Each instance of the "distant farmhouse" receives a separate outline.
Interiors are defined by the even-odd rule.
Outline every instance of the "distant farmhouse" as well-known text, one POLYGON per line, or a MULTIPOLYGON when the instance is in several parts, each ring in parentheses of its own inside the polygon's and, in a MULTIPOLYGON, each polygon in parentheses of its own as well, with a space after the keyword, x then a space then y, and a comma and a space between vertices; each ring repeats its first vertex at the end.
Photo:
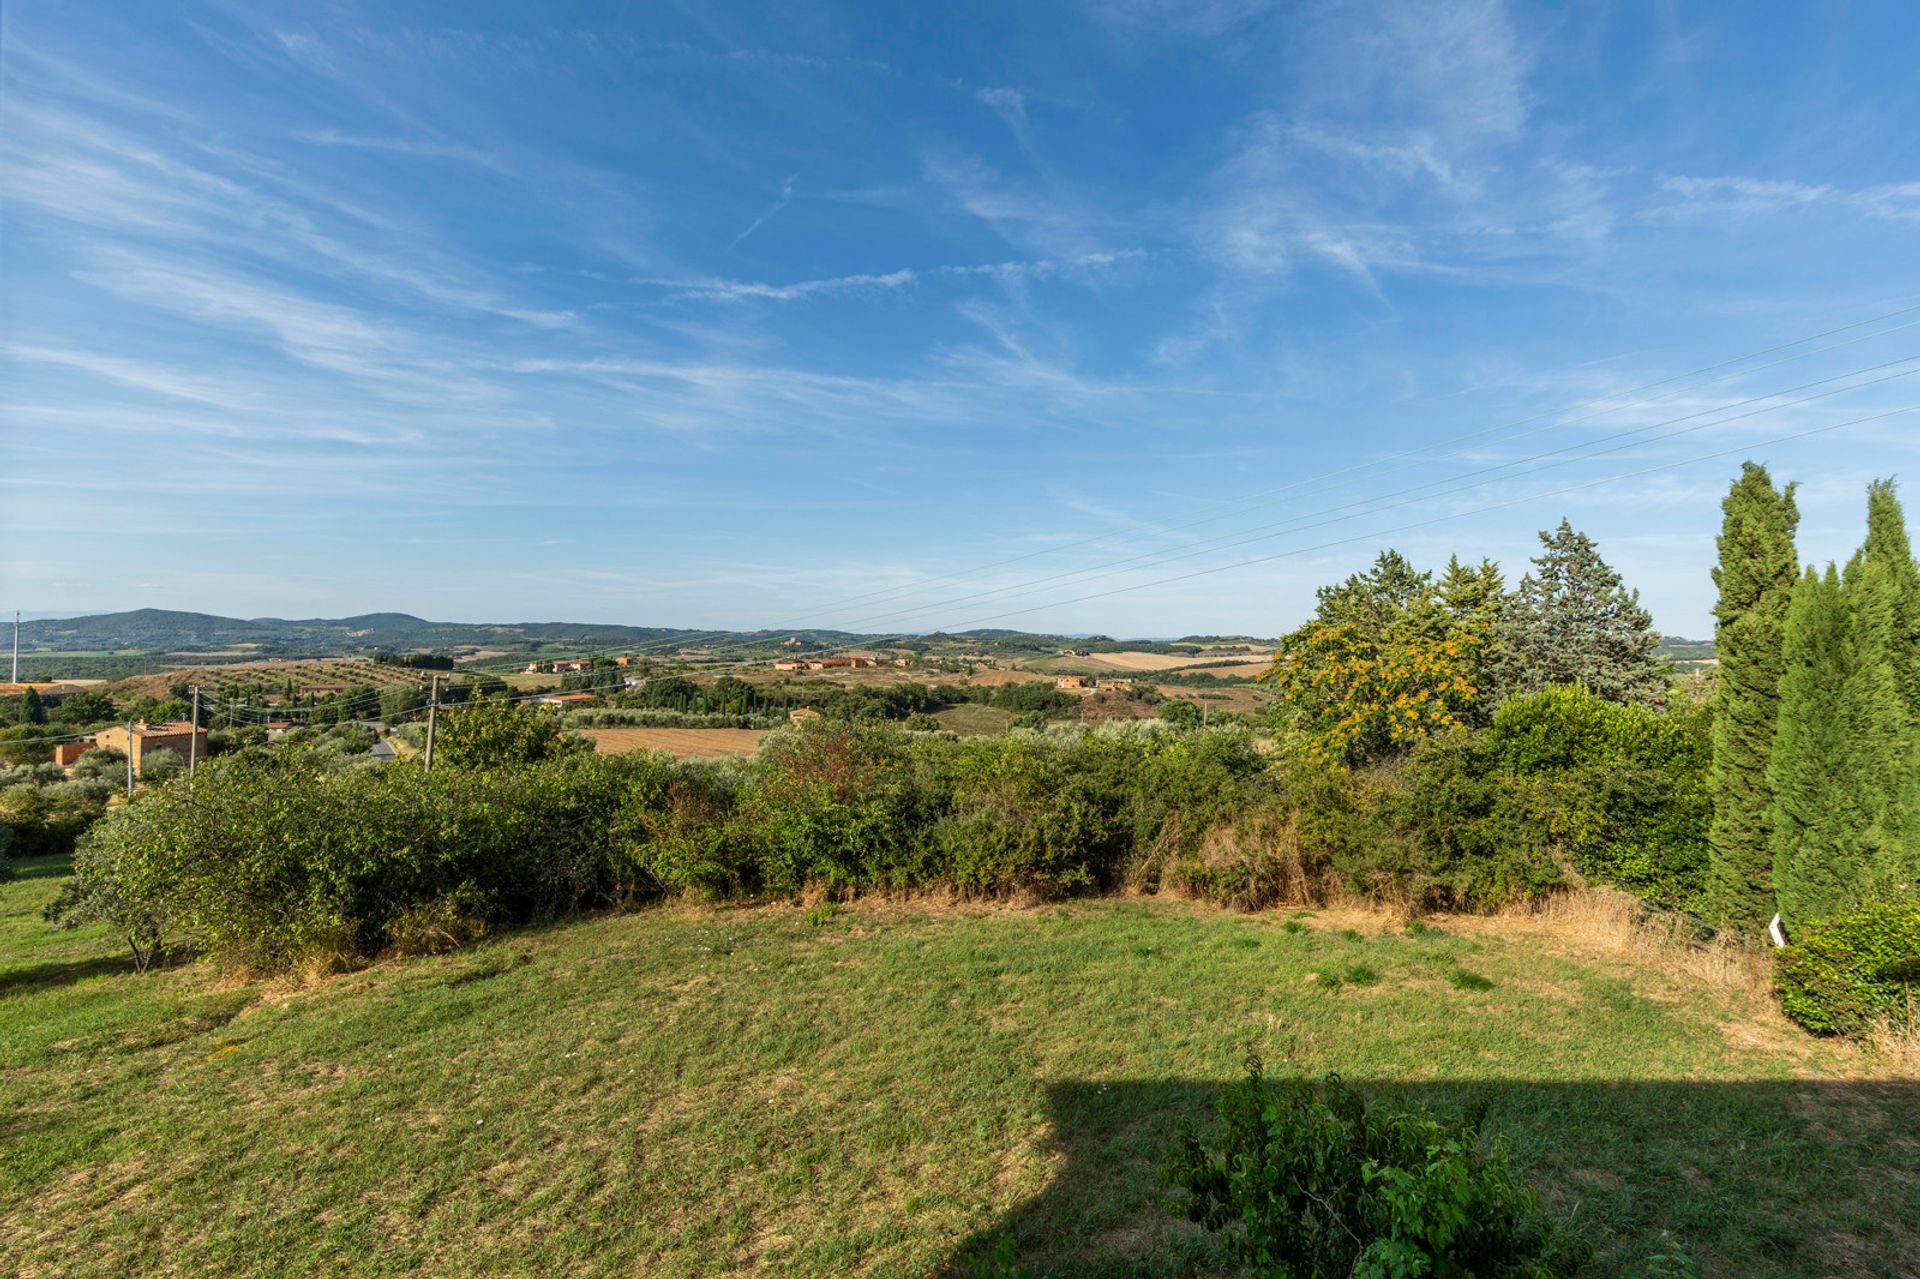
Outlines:
POLYGON ((131 734, 126 726, 116 726, 96 731, 91 744, 98 747, 116 749, 129 756, 136 772, 144 772, 146 757, 156 750, 171 750, 184 762, 196 757, 204 760, 207 756, 207 731, 204 727, 197 729, 188 721, 172 721, 155 724, 140 720, 132 726, 131 734))
POLYGON ((806 659, 796 658, 780 659, 773 663, 774 669, 786 671, 875 668, 882 664, 879 658, 862 655, 841 655, 828 657, 806 659))
POLYGON ((94 741, 90 738, 79 741, 58 743, 54 746, 53 763, 64 769, 69 768, 78 760, 81 755, 95 747, 94 741))

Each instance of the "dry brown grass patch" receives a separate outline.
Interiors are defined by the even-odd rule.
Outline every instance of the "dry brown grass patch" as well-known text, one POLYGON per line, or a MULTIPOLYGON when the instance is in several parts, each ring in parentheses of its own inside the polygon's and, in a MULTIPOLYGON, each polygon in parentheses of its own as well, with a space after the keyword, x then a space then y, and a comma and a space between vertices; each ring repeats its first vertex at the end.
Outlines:
POLYGON ((1650 912, 1638 898, 1618 890, 1588 887, 1550 895, 1512 910, 1505 915, 1541 920, 1562 943, 1593 953, 1647 962, 1688 979, 1691 983, 1722 989, 1771 1007, 1771 966, 1764 952, 1756 947, 1718 938, 1703 941, 1691 935, 1692 927, 1684 916, 1650 912))
POLYGON ((1920 1078, 1920 1023, 1903 1028, 1886 1026, 1875 1032, 1868 1040, 1870 1049, 1891 1070, 1904 1077, 1920 1078))

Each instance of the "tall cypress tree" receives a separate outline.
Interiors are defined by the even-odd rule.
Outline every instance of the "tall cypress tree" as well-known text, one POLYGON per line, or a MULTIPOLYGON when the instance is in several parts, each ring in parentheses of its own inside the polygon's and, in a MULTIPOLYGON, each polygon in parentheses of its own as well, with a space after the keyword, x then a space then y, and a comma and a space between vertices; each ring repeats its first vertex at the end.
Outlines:
POLYGON ((1869 485, 1867 534, 1862 550, 1864 557, 1885 567, 1888 577, 1885 587, 1891 612, 1889 638, 1895 678, 1908 716, 1920 722, 1920 565, 1916 564, 1893 480, 1876 480, 1869 485))
POLYGON ((1824 576, 1809 567, 1792 592, 1784 635, 1778 726, 1766 777, 1773 796, 1767 819, 1772 856, 1774 889, 1780 912, 1790 928, 1799 928, 1837 912, 1857 899, 1865 836, 1873 821, 1861 790, 1848 691, 1856 658, 1849 609, 1837 570, 1830 564, 1824 576))
POLYGON ((1665 693, 1667 672, 1653 654, 1658 638, 1636 592, 1627 590, 1618 573, 1601 558, 1592 539, 1576 531, 1565 518, 1556 530, 1540 532, 1544 552, 1533 560, 1534 571, 1521 579, 1501 632, 1498 682, 1504 696, 1526 695, 1556 684, 1582 683, 1600 697, 1617 702, 1655 702, 1665 693))
POLYGON ((1733 928, 1764 924, 1774 910, 1771 849, 1767 821, 1771 798, 1767 772, 1779 716, 1782 653, 1788 608, 1799 573, 1793 542, 1798 518, 1793 485, 1777 491, 1765 467, 1747 461, 1723 503, 1723 524, 1713 577, 1717 590, 1715 642, 1718 661, 1713 694, 1713 816, 1709 834, 1708 910, 1717 921, 1733 928))
POLYGON ((1868 488, 1868 533, 1862 549, 1849 562, 1843 584, 1850 614, 1853 669, 1844 707, 1855 751, 1853 768, 1867 813, 1857 876, 1861 894, 1878 896, 1920 890, 1920 715, 1916 714, 1916 679, 1920 677, 1920 572, 1915 568, 1899 504, 1890 481, 1877 481, 1868 488))

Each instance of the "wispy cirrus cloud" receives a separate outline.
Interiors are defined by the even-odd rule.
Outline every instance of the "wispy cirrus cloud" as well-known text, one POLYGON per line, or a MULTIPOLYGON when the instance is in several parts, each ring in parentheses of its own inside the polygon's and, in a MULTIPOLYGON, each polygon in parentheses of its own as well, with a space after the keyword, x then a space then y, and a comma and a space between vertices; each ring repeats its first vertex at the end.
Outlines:
POLYGON ((1121 225, 1117 210, 1097 210, 1078 198, 1010 182, 977 157, 938 151, 923 157, 924 178, 951 203, 970 216, 984 222, 1009 243, 1050 257, 1068 257, 1102 251, 1106 237, 1121 225))
POLYGON ((142 391, 229 409, 259 410, 270 406, 271 400, 257 390, 198 374, 190 373, 165 364, 100 352, 30 344, 16 343, 0 347, 0 351, 15 361, 74 369, 105 380, 142 391))
POLYGON ((1527 80, 1533 60, 1518 35, 1504 0, 1445 0, 1420 6, 1373 0, 1367 3, 1321 3, 1303 12, 1290 61, 1297 75, 1288 112, 1329 137, 1344 135, 1354 140, 1354 151, 1397 166, 1410 154, 1423 157, 1422 166, 1458 178, 1475 156, 1521 137, 1528 124, 1527 80))
POLYGON ((800 281, 782 285, 717 278, 688 279, 640 278, 635 283, 670 289, 669 298, 733 302, 752 300, 793 301, 822 295, 864 290, 892 290, 912 285, 919 278, 911 268, 881 274, 859 273, 843 276, 800 281))
POLYGON ((771 219, 785 209, 792 202, 797 174, 785 179, 774 202, 735 237, 733 242, 736 246, 750 237, 771 219))
POLYGON ((1028 98, 1024 91, 1006 86, 990 86, 975 90, 975 98, 989 108, 1005 125, 1021 152, 1038 172, 1053 180, 1053 170, 1041 153, 1035 138, 1027 110, 1028 98))
POLYGON ((389 320, 372 317, 355 308, 267 285, 233 272, 125 251, 102 251, 97 268, 76 271, 76 278, 143 305, 265 340, 296 361, 322 372, 350 377, 389 396, 433 402, 498 398, 497 389, 463 371, 459 364, 433 352, 416 336, 389 320))
POLYGON ((735 302, 763 300, 785 302, 845 293, 900 290, 933 278, 988 278, 1004 282, 1056 279, 1091 273, 1146 256, 1142 249, 1125 249, 1078 254, 1066 257, 1011 260, 988 263, 933 266, 919 269, 903 268, 883 273, 859 273, 779 284, 720 278, 637 277, 633 283, 670 290, 666 299, 735 302))
MULTIPOLYGON (((14 125, 0 144, 0 198, 69 221, 146 240, 163 236, 176 247, 191 243, 217 255, 240 247, 256 255, 350 271, 368 282, 397 288, 443 307, 546 327, 569 325, 578 319, 572 312, 519 304, 504 297, 495 285, 477 280, 473 269, 447 262, 440 251, 423 245, 404 262, 382 249, 350 242, 349 234, 393 238, 396 228, 352 211, 332 229, 322 229, 322 213, 341 209, 321 210, 311 201, 295 202, 249 181, 213 171, 198 160, 212 153, 198 147, 172 152, 80 115, 27 101, 9 105, 14 125)), ((253 176, 272 173, 269 164, 251 163, 253 176)))
POLYGON ((1659 181, 1654 198, 1647 211, 1647 217, 1686 218, 1757 218, 1817 208, 1835 208, 1870 217, 1920 221, 1920 180, 1851 188, 1829 184, 1739 176, 1666 176, 1659 181))
POLYGON ((503 171, 505 167, 500 160, 476 148, 457 143, 421 138, 354 134, 335 129, 302 131, 294 135, 297 140, 311 145, 423 158, 431 158, 455 160, 494 171, 503 171))

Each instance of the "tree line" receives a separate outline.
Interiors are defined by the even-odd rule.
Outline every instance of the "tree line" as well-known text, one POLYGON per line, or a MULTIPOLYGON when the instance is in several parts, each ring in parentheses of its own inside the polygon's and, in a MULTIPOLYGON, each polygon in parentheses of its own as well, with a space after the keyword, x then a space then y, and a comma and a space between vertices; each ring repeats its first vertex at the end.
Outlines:
POLYGON ((1778 914, 1788 930, 1800 930, 1879 901, 1920 896, 1920 579, 1893 481, 1877 479, 1867 490, 1867 536, 1845 565, 1801 566, 1794 545, 1798 516, 1794 485, 1776 487, 1766 468, 1748 462, 1725 500, 1716 579, 1719 664, 1714 703, 1714 800, 1710 914, 1725 925, 1752 930, 1778 914))

